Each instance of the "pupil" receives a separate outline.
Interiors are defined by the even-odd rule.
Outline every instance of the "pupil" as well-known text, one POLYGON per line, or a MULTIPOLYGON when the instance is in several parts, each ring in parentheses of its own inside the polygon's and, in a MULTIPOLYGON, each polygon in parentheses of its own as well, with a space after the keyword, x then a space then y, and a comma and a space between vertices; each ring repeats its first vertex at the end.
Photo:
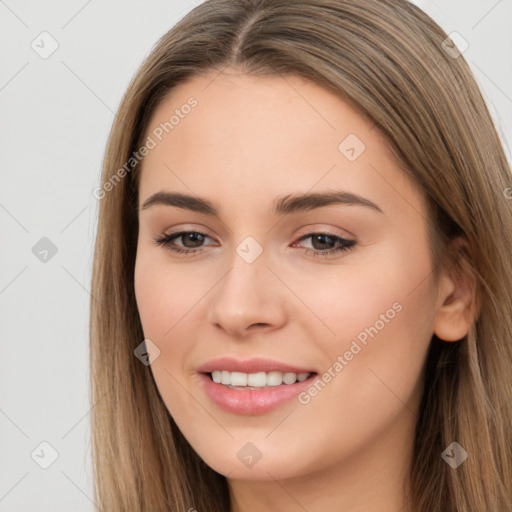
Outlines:
MULTIPOLYGON (((315 239, 326 239, 326 238, 331 240, 331 244, 332 242, 332 240, 330 236, 326 235, 316 235, 312 238, 313 242, 315 239)), ((323 250, 331 248, 332 247, 328 247, 322 246, 324 247, 314 247, 319 250, 323 250)), ((327 245, 329 245, 329 242, 327 242, 327 245)), ((315 245, 314 242, 313 245, 315 245)), ((325 245, 325 242, 324 243, 325 245)))
MULTIPOLYGON (((185 240, 190 240, 193 242, 201 242, 202 240, 203 235, 202 235, 198 233, 190 233, 185 236, 185 240)), ((200 244, 196 244, 198 245, 193 245, 193 247, 195 247, 200 244)))

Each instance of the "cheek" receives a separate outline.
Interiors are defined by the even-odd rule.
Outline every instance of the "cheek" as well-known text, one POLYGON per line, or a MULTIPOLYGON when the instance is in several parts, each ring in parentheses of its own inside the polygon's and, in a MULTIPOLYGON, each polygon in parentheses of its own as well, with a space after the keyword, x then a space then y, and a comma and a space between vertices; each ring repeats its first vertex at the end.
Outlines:
POLYGON ((169 298, 166 293, 166 287, 163 281, 158 278, 157 272, 154 271, 143 256, 138 255, 136 261, 134 277, 135 295, 138 309, 145 337, 153 340, 160 337, 164 329, 164 316, 161 314, 165 304, 169 298))
MULTIPOLYGON (((317 294, 319 310, 323 312, 323 320, 337 333, 318 342, 326 356, 325 375, 331 384, 326 384, 326 401, 340 402, 351 411, 351 428, 354 433, 372 429, 372 421, 392 422, 395 415, 408 403, 414 404, 421 386, 421 372, 432 334, 433 308, 429 258, 425 248, 407 249, 396 244, 379 253, 378 263, 355 266, 334 282, 328 294, 317 294)), ((344 422, 346 409, 340 408, 338 421, 344 422)))
POLYGON ((204 290, 194 281, 193 276, 181 271, 177 272, 159 254, 149 250, 142 249, 138 251, 135 267, 134 282, 136 301, 144 333, 147 338, 163 341, 170 338, 175 325, 186 313, 193 303, 198 301, 204 290))
POLYGON ((308 307, 310 311, 302 320, 297 316, 293 319, 301 321, 310 328, 314 324, 316 328, 314 339, 320 344, 327 347, 332 345, 341 350, 344 344, 361 334, 360 339, 364 341, 366 329, 376 324, 379 333, 390 330, 389 325, 399 325, 404 329, 412 331, 418 323, 428 323, 432 318, 433 305, 430 284, 431 266, 426 247, 422 247, 421 240, 416 240, 417 248, 412 247, 406 240, 397 240, 370 252, 363 257, 356 254, 348 257, 337 266, 324 265, 313 266, 299 273, 296 269, 286 270, 282 269, 283 278, 308 307))
MULTIPOLYGON (((325 436, 333 440, 327 459, 334 461, 342 453, 356 453, 367 442, 382 432, 405 424, 400 419, 415 413, 422 391, 421 372, 431 336, 430 315, 423 312, 429 298, 428 286, 421 286, 412 291, 416 283, 428 276, 421 260, 399 261, 395 259, 394 265, 381 268, 366 269, 366 274, 355 271, 331 290, 327 298, 324 293, 318 295, 325 307, 322 311, 324 321, 336 332, 335 336, 317 338, 317 345, 325 355, 325 363, 320 377, 324 384, 319 384, 320 391, 310 388, 311 395, 303 396, 304 410, 310 417, 325 418, 325 436)), ((318 450, 325 449, 318 440, 318 450)), ((403 431, 404 436, 410 433, 403 431)))
POLYGON ((186 400, 187 394, 182 390, 189 385, 183 380, 184 363, 187 359, 191 344, 186 342, 191 333, 186 314, 195 298, 193 283, 186 287, 187 277, 178 272, 171 273, 169 265, 161 264, 152 252, 138 251, 134 275, 135 296, 145 338, 156 344, 160 351, 159 355, 150 366, 156 385, 168 410, 179 418, 193 417, 197 412, 193 406, 193 401, 186 400))

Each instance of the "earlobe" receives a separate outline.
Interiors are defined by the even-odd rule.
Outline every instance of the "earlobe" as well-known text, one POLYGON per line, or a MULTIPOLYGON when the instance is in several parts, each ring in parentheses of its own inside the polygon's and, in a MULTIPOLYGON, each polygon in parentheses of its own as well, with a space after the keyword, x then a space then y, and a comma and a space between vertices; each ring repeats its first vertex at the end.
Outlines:
POLYGON ((477 279, 468 261, 467 242, 463 239, 458 237, 453 243, 452 249, 457 252, 455 268, 443 272, 439 281, 437 304, 433 327, 434 333, 440 340, 449 341, 459 341, 465 337, 476 320, 477 316, 477 279))

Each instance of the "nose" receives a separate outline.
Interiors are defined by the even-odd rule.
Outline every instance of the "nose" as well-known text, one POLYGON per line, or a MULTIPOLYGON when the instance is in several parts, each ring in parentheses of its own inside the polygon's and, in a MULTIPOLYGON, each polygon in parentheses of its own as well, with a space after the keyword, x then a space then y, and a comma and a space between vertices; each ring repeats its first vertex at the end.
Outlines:
POLYGON ((282 327, 286 323, 287 317, 285 297, 285 287, 267 266, 265 259, 262 255, 250 264, 235 253, 231 261, 232 265, 230 269, 213 289, 210 295, 207 318, 210 323, 230 336, 239 339, 247 338, 251 333, 271 331, 282 327))

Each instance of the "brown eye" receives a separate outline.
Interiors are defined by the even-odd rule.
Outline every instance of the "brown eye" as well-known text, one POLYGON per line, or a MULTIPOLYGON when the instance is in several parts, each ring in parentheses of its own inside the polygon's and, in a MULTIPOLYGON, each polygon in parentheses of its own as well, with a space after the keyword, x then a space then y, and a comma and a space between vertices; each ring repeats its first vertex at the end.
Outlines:
POLYGON ((355 240, 351 240, 343 238, 335 234, 327 232, 322 232, 318 233, 310 233, 303 236, 298 240, 301 241, 311 238, 313 248, 305 248, 309 252, 313 251, 314 255, 319 255, 321 256, 343 251, 347 251, 356 244, 355 240))
POLYGON ((202 233, 193 231, 183 231, 170 234, 165 234, 154 240, 155 243, 177 253, 198 253, 203 251, 203 246, 201 245, 205 238, 209 238, 208 236, 202 233), (174 244, 174 241, 181 239, 183 245, 178 245, 174 244))
POLYGON ((172 240, 176 239, 180 237, 185 247, 191 248, 189 247, 195 248, 199 246, 204 240, 205 235, 195 232, 189 232, 175 235, 170 239, 172 240), (192 245, 187 245, 190 243, 192 245))

